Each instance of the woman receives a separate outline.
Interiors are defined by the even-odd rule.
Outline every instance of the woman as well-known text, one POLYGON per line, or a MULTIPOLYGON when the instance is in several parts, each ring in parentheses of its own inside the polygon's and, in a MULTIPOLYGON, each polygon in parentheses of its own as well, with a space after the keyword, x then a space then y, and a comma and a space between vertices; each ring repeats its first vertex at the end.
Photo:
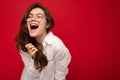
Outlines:
POLYGON ((66 76, 68 72, 68 66, 71 60, 71 56, 69 52, 69 51, 61 40, 56 36, 52 33, 51 29, 52 29, 54 25, 54 21, 50 14, 48 10, 40 4, 39 3, 35 3, 28 9, 23 17, 22 22, 21 20, 20 30, 17 36, 16 37, 17 47, 20 52, 21 56, 25 66, 22 73, 21 80, 66 80, 66 76))

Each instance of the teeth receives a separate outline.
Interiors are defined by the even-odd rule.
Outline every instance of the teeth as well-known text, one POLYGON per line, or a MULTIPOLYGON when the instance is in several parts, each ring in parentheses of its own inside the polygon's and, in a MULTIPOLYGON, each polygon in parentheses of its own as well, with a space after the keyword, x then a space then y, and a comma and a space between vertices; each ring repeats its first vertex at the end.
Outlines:
POLYGON ((30 24, 30 26, 39 26, 36 24, 30 24))

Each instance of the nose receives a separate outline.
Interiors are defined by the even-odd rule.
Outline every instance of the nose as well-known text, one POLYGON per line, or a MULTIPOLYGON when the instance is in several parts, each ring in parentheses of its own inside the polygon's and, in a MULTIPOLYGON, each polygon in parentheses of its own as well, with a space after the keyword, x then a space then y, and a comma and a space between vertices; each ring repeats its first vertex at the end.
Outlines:
POLYGON ((35 16, 30 19, 32 20, 36 20, 36 17, 35 16))

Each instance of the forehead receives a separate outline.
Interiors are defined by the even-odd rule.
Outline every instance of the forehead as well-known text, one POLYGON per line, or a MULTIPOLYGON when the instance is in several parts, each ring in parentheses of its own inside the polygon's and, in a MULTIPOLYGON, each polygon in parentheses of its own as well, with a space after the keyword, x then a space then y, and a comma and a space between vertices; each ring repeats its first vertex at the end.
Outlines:
POLYGON ((44 14, 44 11, 40 8, 35 8, 31 10, 30 13, 31 14, 40 14, 38 13, 43 14, 44 14))

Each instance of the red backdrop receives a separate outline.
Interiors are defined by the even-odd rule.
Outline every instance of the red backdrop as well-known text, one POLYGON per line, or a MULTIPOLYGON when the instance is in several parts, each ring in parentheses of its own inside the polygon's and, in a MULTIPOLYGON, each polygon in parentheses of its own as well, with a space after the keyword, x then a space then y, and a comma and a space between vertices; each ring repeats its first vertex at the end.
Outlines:
POLYGON ((22 16, 26 10, 32 3, 36 2, 40 2, 48 8, 53 16, 55 20, 55 26, 53 30, 53 32, 61 38, 69 49, 71 53, 72 57, 72 60, 69 66, 69 73, 67 77, 67 80, 120 80, 120 1, 118 0, 38 0, 0 0, 0 28, 1 26, 0 33, 0 80, 19 80, 22 71, 23 65, 23 63, 20 56, 18 51, 16 50, 15 43, 14 39, 19 30, 19 25, 22 16))

